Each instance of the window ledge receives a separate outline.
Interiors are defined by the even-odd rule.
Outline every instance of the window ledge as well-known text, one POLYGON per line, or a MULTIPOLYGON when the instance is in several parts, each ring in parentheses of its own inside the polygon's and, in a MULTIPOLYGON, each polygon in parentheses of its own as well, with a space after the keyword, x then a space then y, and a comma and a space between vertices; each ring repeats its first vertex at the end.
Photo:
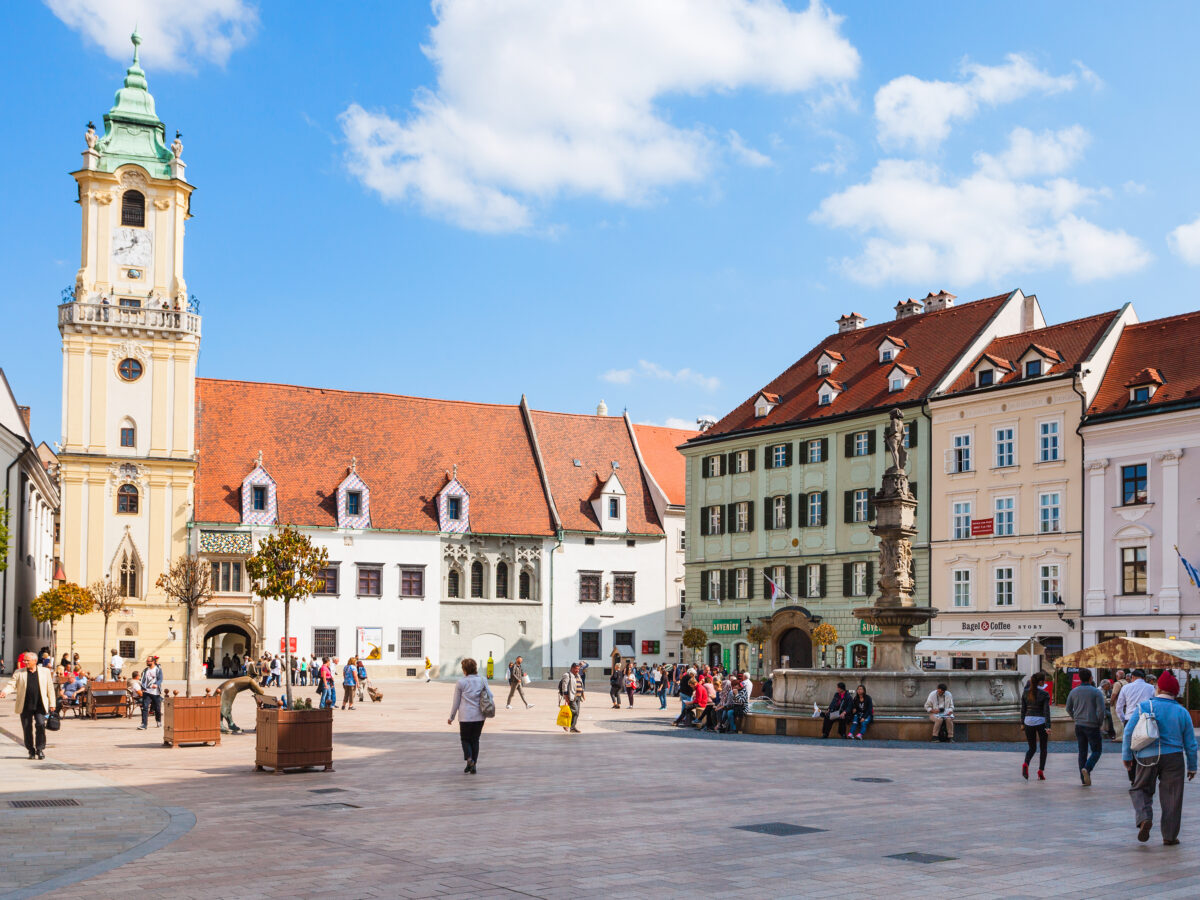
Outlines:
POLYGON ((1142 502, 1144 503, 1121 504, 1111 507, 1114 512, 1118 512, 1124 510, 1144 510, 1148 511, 1154 507, 1154 502, 1142 502))
POLYGON ((968 469, 960 471, 945 473, 946 477, 952 480, 960 479, 967 476, 972 476, 976 474, 977 470, 973 469, 968 469))
POLYGON ((1052 468, 1061 467, 1066 465, 1066 459, 1061 457, 1054 460, 1038 460, 1034 462, 1035 468, 1052 468))
POLYGON ((996 466, 989 467, 991 472, 1016 472, 1020 471, 1021 465, 1019 464, 1012 464, 1014 465, 996 466))

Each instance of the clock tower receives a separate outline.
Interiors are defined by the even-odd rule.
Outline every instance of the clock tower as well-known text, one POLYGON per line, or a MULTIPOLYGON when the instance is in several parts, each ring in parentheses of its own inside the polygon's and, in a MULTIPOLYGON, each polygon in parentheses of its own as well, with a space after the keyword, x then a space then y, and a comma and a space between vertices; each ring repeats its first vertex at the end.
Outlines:
POLYGON ((68 580, 87 585, 108 579, 128 598, 124 610, 110 619, 107 648, 102 646, 102 619, 95 615, 76 620, 75 647, 86 669, 100 671, 111 648, 142 661, 149 654, 159 655, 168 678, 182 672, 181 612, 154 586, 160 572, 186 550, 195 465, 194 386, 201 322, 183 276, 184 236, 193 186, 186 180, 179 132, 169 146, 139 61, 140 35, 133 33, 133 58, 111 109, 103 116, 103 136, 89 122, 82 167, 74 173, 82 215, 81 260, 72 294, 57 308, 63 355, 62 442, 60 456, 62 565, 68 580))

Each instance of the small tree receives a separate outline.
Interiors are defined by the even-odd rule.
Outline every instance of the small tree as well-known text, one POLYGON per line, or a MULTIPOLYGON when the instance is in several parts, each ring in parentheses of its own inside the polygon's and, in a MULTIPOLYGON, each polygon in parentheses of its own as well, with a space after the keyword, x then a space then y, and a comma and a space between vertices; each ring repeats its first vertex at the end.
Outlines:
MULTIPOLYGON (((10 537, 9 524, 9 511, 6 504, 4 509, 0 511, 0 572, 2 572, 8 567, 8 550, 10 537)), ((7 501, 8 493, 5 491, 0 493, 0 500, 7 501)))
POLYGON ((760 624, 756 624, 749 627, 746 632, 748 639, 756 645, 758 653, 757 664, 758 672, 761 679, 762 673, 762 651, 763 645, 770 637, 770 630, 766 625, 760 624))
POLYGON ((57 625, 64 617, 71 616, 71 651, 73 655, 73 625, 75 615, 82 615, 92 610, 92 599, 90 593, 80 585, 70 582, 66 582, 39 595, 31 602, 30 610, 35 619, 42 622, 50 622, 54 631, 52 640, 57 654, 57 625))
POLYGON ((108 651, 108 629, 111 616, 121 610, 124 605, 124 600, 117 586, 107 579, 95 581, 90 587, 89 591, 92 597, 94 610, 103 616, 104 622, 102 636, 102 661, 100 670, 107 673, 111 677, 110 661, 111 657, 108 651))
POLYGON ((682 634, 682 642, 684 646, 694 651, 697 661, 699 661, 700 655, 700 651, 707 645, 708 637, 704 630, 697 628, 689 628, 682 634))
POLYGON ((290 629, 290 603, 310 596, 321 584, 320 572, 328 563, 327 549, 314 546, 309 538, 292 525, 286 525, 278 534, 269 536, 260 542, 256 553, 246 561, 246 572, 256 583, 255 591, 260 597, 281 600, 284 605, 284 641, 285 663, 283 668, 288 708, 292 708, 290 629))
POLYGON ((191 664, 192 650, 191 631, 193 618, 200 608, 212 599, 211 570, 209 564, 194 556, 182 556, 173 561, 168 570, 158 577, 156 584, 166 595, 185 608, 185 626, 184 630, 185 656, 184 662, 185 696, 191 697, 191 664))
POLYGON ((836 628, 833 624, 827 622, 823 622, 814 627, 811 638, 814 644, 820 648, 821 652, 822 665, 824 666, 826 661, 826 648, 837 643, 838 639, 838 634, 836 628))

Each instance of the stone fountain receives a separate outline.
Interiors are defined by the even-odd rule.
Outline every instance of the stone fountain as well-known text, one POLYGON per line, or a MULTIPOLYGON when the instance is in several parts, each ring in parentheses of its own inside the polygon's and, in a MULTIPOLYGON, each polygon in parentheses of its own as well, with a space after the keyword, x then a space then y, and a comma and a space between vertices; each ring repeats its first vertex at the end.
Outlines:
POLYGON ((875 498, 876 522, 870 529, 879 538, 879 598, 874 605, 853 609, 853 615, 880 632, 874 640, 874 659, 870 669, 776 669, 773 673, 773 701, 755 701, 747 717, 747 729, 753 733, 818 736, 822 719, 812 717, 814 703, 825 709, 840 681, 851 691, 861 682, 872 697, 876 717, 868 732, 868 738, 929 740, 932 727, 924 710, 924 701, 938 683, 946 683, 955 700, 955 740, 1024 740, 1018 726, 1021 676, 1015 672, 948 670, 926 670, 917 664, 915 651, 919 638, 910 632, 936 617, 937 610, 916 604, 913 594, 911 539, 917 534, 916 519, 917 500, 910 489, 906 470, 907 452, 903 445, 903 413, 894 408, 885 435, 885 446, 891 460, 875 498))

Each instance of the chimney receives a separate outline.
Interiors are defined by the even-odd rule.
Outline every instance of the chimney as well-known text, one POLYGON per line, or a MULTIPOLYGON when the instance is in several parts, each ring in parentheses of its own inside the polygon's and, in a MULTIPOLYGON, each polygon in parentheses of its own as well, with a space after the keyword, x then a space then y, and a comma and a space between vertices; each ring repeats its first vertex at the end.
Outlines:
POLYGON ((838 333, 846 333, 864 328, 867 318, 855 312, 841 316, 838 320, 838 333))
POLYGON ((909 298, 896 304, 894 308, 896 313, 895 320, 899 320, 920 314, 923 310, 923 304, 919 301, 912 298, 909 298))
POLYGON ((1035 310, 1038 303, 1036 295, 1023 295, 1021 315, 1021 331, 1024 332, 1035 330, 1037 326, 1035 320, 1035 310))
POLYGON ((956 299, 955 295, 951 294, 943 289, 936 294, 930 292, 925 299, 924 304, 925 312, 929 313, 936 312, 952 307, 956 299))
POLYGON ((596 416, 608 416, 608 409, 605 401, 601 399, 596 408, 596 416))
POLYGON ((27 430, 30 430, 31 426, 31 408, 28 406, 18 406, 20 416, 27 430))

